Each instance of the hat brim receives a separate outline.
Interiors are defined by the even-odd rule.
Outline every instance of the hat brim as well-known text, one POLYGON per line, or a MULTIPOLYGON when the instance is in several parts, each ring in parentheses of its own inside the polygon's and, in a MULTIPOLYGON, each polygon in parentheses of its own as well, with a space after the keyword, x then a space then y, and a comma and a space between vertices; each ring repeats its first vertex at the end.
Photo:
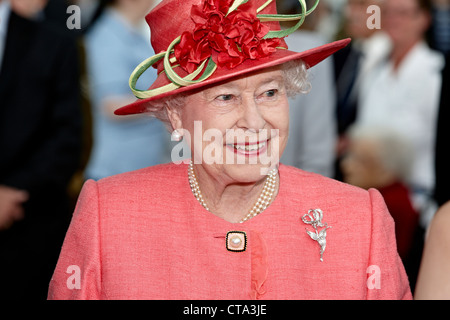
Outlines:
MULTIPOLYGON (((185 92, 227 80, 248 73, 282 64, 289 61, 302 59, 309 68, 310 68, 322 61, 341 49, 347 46, 351 41, 351 39, 344 39, 304 51, 299 53, 287 50, 279 50, 267 57, 256 60, 248 60, 231 70, 226 68, 217 69, 211 77, 201 82, 157 95, 150 98, 140 99, 130 104, 117 109, 114 113, 117 115, 127 115, 145 113, 147 110, 149 102, 164 98, 171 95, 185 92)), ((171 82, 163 71, 157 78, 149 89, 159 88, 171 82)))

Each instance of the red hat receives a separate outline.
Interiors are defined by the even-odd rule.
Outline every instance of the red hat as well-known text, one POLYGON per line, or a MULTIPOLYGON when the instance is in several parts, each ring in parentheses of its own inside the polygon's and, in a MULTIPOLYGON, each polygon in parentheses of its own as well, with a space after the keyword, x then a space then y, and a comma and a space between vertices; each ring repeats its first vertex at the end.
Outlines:
POLYGON ((351 39, 341 40, 299 53, 287 50, 287 46, 283 38, 298 29, 308 15, 317 7, 319 0, 317 0, 311 9, 307 10, 305 0, 299 0, 302 10, 301 14, 291 15, 278 15, 276 9, 276 1, 270 0, 164 0, 145 17, 151 31, 151 42, 156 55, 147 59, 136 68, 130 77, 130 87, 138 100, 115 111, 115 115, 126 115, 147 112, 148 103, 168 96, 220 82, 243 74, 278 65, 293 60, 302 59, 308 67, 312 67, 347 45, 351 39), (144 91, 134 88, 138 79, 151 66, 158 69, 158 77, 148 90, 144 91), (285 30, 281 29, 279 22, 298 20, 297 25, 285 30))

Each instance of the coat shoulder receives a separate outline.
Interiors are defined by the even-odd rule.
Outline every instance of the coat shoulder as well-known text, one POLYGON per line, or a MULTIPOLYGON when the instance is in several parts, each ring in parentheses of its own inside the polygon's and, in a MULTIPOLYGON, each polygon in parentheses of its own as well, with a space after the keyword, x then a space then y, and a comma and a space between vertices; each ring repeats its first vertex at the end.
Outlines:
POLYGON ((297 168, 284 165, 280 166, 280 175, 282 176, 283 182, 287 184, 289 190, 293 191, 302 189, 307 190, 312 194, 316 194, 329 197, 336 195, 356 197, 369 197, 369 192, 363 189, 337 180, 314 173, 301 170, 297 168))
POLYGON ((98 180, 98 184, 100 188, 110 188, 114 187, 118 188, 133 187, 137 187, 142 186, 147 187, 153 185, 163 186, 164 185, 173 185, 178 183, 185 176, 187 180, 187 170, 186 166, 182 164, 178 165, 171 163, 167 163, 144 168, 111 176, 98 180))

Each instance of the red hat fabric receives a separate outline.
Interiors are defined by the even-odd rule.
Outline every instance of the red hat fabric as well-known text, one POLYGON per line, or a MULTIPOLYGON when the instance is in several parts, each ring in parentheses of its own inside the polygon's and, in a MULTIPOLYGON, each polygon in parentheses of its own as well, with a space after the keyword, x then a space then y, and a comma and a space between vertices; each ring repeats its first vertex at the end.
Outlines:
POLYGON ((308 67, 312 67, 349 44, 350 39, 341 40, 299 53, 289 51, 283 37, 295 31, 301 24, 305 18, 318 4, 318 0, 312 10, 307 11, 305 0, 298 0, 302 7, 302 13, 295 16, 278 15, 276 9, 276 1, 267 0, 198 0, 164 0, 145 17, 151 31, 151 42, 156 54, 139 65, 130 77, 130 87, 139 99, 133 103, 116 110, 115 115, 128 115, 146 112, 150 102, 178 93, 184 92, 220 82, 241 75, 281 64, 293 60, 302 59, 308 67), (151 66, 158 69, 158 77, 146 92, 134 88, 137 78, 151 66), (300 22, 289 30, 282 30, 278 21, 296 19, 300 22))

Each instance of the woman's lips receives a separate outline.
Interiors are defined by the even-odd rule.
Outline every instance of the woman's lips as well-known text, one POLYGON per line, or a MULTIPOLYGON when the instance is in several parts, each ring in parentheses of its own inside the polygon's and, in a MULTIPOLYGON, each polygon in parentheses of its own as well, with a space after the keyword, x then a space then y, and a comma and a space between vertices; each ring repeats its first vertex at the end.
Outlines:
POLYGON ((267 150, 268 142, 270 141, 266 140, 268 141, 263 141, 254 143, 234 144, 227 144, 227 148, 228 148, 232 149, 234 153, 246 156, 251 156, 258 155, 266 151, 267 150))

